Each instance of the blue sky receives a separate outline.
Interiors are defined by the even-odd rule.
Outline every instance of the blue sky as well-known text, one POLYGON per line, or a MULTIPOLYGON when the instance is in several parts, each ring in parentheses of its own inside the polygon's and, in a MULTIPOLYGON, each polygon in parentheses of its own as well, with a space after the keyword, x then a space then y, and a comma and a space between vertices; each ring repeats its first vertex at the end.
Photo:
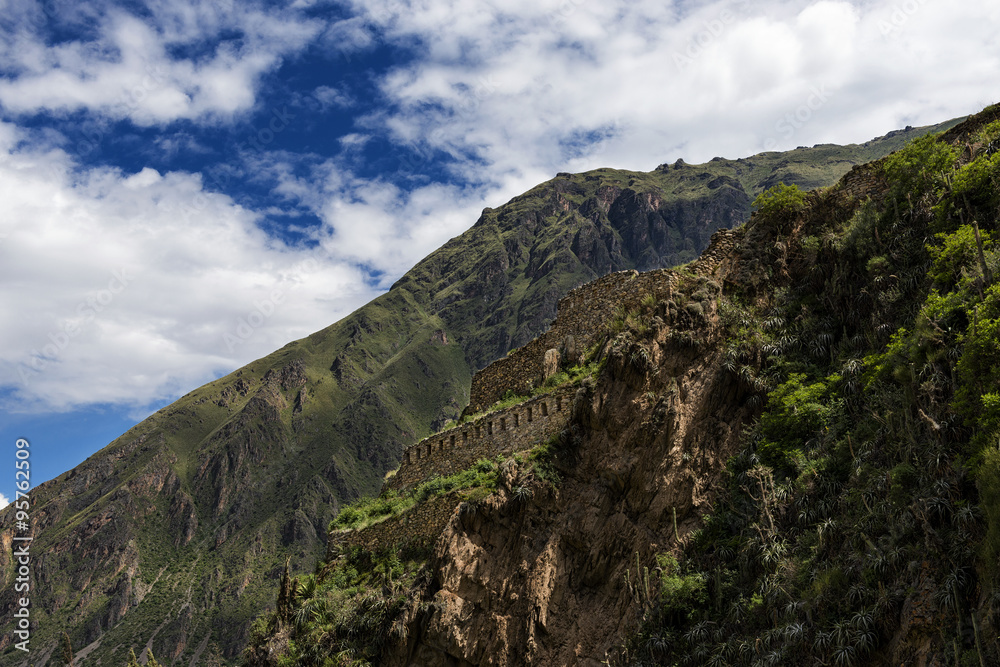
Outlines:
POLYGON ((1000 98, 1000 10, 995 2, 734 0, 718 2, 574 0, 365 0, 93 2, 0 0, 0 305, 0 472, 0 494, 12 496, 15 440, 31 440, 34 485, 74 466, 142 418, 199 385, 334 322, 383 291, 415 262, 473 224, 484 206, 495 206, 557 173, 607 166, 644 170, 681 158, 692 163, 827 142, 860 142, 906 125, 930 124, 976 111, 1000 98))

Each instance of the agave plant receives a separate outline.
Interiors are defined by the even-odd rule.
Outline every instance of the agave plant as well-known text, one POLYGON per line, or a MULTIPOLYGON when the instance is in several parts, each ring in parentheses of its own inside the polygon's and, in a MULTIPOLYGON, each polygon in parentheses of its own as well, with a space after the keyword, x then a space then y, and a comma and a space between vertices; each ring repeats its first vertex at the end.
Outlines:
POLYGON ((792 644, 796 644, 800 642, 804 639, 806 632, 806 627, 804 623, 800 622, 794 622, 787 625, 783 628, 783 632, 785 640, 792 644))
POLYGON ((824 652, 832 646, 833 638, 831 632, 821 631, 816 633, 813 640, 813 649, 819 652, 824 652))
POLYGON ((854 604, 859 604, 867 598, 869 594, 869 588, 860 582, 854 584, 848 589, 847 596, 848 601, 854 604))
POLYGON ((849 667, 856 664, 857 656, 857 650, 851 645, 839 645, 833 649, 834 664, 840 667, 849 667))
POLYGON ((512 499, 519 504, 523 504, 532 498, 533 493, 530 488, 523 486, 515 486, 512 490, 512 499))
POLYGON ((711 635, 711 630, 715 623, 711 621, 701 621, 693 626, 688 632, 684 634, 684 640, 691 644, 695 644, 707 641, 711 635))

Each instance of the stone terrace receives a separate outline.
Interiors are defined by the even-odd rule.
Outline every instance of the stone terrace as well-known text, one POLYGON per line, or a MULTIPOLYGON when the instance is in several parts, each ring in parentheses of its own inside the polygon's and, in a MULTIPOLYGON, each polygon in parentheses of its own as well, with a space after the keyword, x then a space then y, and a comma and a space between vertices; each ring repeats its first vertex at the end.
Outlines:
POLYGON ((431 498, 403 513, 372 524, 361 529, 343 529, 330 532, 326 561, 332 561, 339 549, 360 546, 372 551, 380 549, 396 547, 402 544, 418 545, 431 543, 442 531, 455 511, 456 506, 462 502, 463 494, 459 492, 452 492, 447 494, 431 498))
POLYGON ((386 488, 400 490, 412 487, 436 475, 448 475, 470 468, 478 459, 495 457, 499 453, 507 454, 528 449, 560 432, 567 424, 576 387, 568 387, 538 396, 506 409, 486 414, 472 421, 426 438, 404 450, 400 468, 385 484, 386 488))

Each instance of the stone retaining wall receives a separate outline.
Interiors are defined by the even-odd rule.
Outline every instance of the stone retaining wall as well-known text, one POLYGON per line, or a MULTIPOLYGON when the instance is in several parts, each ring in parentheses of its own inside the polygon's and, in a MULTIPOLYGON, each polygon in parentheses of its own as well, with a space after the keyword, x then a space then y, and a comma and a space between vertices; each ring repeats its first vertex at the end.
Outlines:
MULTIPOLYGON (((681 276, 674 270, 662 269, 646 272, 626 271, 613 273, 570 291, 558 304, 557 316, 547 331, 524 346, 484 368, 473 377, 467 414, 478 412, 499 401, 509 389, 525 395, 544 380, 544 357, 547 350, 556 349, 571 363, 577 363, 583 353, 594 344, 618 309, 634 310, 648 294, 658 300, 670 298, 681 276)), ((687 270, 699 275, 711 276, 735 243, 735 234, 730 230, 722 229, 715 232, 708 247, 699 258, 687 266, 687 270)))
POLYGON ((339 547, 361 546, 371 551, 375 551, 383 548, 396 548, 404 544, 413 544, 417 542, 430 543, 438 537, 450 519, 456 508, 462 501, 462 492, 452 492, 444 495, 431 498, 398 515, 360 529, 344 529, 331 532, 329 536, 327 561, 331 560, 333 550, 339 547))
POLYGON ((437 475, 445 476, 468 469, 478 460, 528 449, 560 432, 567 424, 576 387, 569 387, 536 397, 504 410, 494 412, 429 437, 404 450, 400 467, 395 474, 386 481, 384 488, 399 490, 410 488, 437 475))
MULTIPOLYGON (((473 379, 472 399, 466 413, 478 412, 500 400, 506 392, 526 393, 543 382, 546 351, 558 350, 561 359, 576 363, 605 330, 608 322, 620 308, 635 309, 648 294, 658 300, 671 298, 683 275, 675 270, 658 270, 642 273, 628 271, 611 274, 571 291, 559 304, 557 317, 548 331, 526 345, 477 373, 473 379)), ((569 386, 538 396, 506 409, 492 412, 422 440, 404 450, 400 468, 383 484, 383 490, 403 490, 411 488, 437 475, 446 476, 472 467, 478 460, 529 449, 559 433, 567 426, 577 388, 569 386)), ((375 549, 437 538, 462 499, 461 492, 453 492, 427 501, 400 515, 359 530, 342 530, 331 533, 329 544, 331 551, 338 546, 360 546, 375 549)), ((698 260, 687 265, 684 271, 711 277, 731 251, 736 238, 733 232, 723 229, 715 232, 709 246, 698 260)))
POLYGON ((870 197, 878 198, 883 196, 887 189, 883 171, 885 158, 877 161, 855 166, 846 174, 840 180, 835 187, 837 194, 842 197, 855 201, 862 201, 870 197))

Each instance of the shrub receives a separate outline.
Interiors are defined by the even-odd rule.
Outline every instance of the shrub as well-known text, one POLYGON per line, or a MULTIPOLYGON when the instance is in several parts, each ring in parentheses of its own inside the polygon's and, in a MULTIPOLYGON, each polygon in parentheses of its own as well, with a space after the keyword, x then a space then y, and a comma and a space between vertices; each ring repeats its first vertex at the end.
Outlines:
POLYGON ((944 174, 953 167, 957 156, 955 149, 949 145, 938 141, 937 135, 925 135, 914 140, 905 147, 888 157, 885 164, 885 172, 892 183, 895 194, 904 200, 908 194, 921 195, 925 193, 931 193, 944 184, 944 174))
POLYGON ((532 472, 541 480, 549 483, 553 485, 558 484, 561 478, 554 465, 559 443, 559 436, 555 435, 544 443, 538 445, 532 449, 529 455, 532 472))
POLYGON ((364 518, 364 514, 355 507, 348 506, 341 509, 331 525, 331 529, 353 528, 362 522, 364 518))
MULTIPOLYGON (((936 282, 945 286, 953 286, 958 282, 962 274, 962 269, 968 267, 978 267, 978 249, 975 235, 975 231, 971 225, 962 225, 952 234, 939 233, 935 236, 941 243, 937 245, 927 247, 933 262, 929 275, 936 282)), ((981 235, 984 251, 992 247, 992 240, 986 235, 981 235)))
POLYGON ((416 502, 423 502, 432 497, 446 494, 454 490, 478 487, 482 487, 491 490, 496 489, 496 463, 487 459, 481 459, 470 469, 444 477, 435 477, 417 486, 411 494, 416 502))
POLYGON ((702 607, 706 604, 708 596, 705 578, 703 574, 697 571, 688 573, 684 572, 673 554, 666 553, 656 556, 657 564, 660 571, 660 594, 663 612, 668 618, 673 617, 678 621, 687 620, 688 616, 702 607))
POLYGON ((792 373, 786 382, 780 385, 770 394, 766 411, 762 414, 760 422, 762 441, 758 448, 762 460, 769 465, 789 468, 805 442, 829 426, 839 405, 839 400, 832 400, 830 396, 832 385, 840 380, 839 375, 809 384, 805 382, 806 376, 801 373, 792 373))
POLYGON ((796 185, 787 185, 781 183, 761 193, 754 201, 752 205, 760 214, 770 217, 789 217, 804 209, 806 194, 796 185))

